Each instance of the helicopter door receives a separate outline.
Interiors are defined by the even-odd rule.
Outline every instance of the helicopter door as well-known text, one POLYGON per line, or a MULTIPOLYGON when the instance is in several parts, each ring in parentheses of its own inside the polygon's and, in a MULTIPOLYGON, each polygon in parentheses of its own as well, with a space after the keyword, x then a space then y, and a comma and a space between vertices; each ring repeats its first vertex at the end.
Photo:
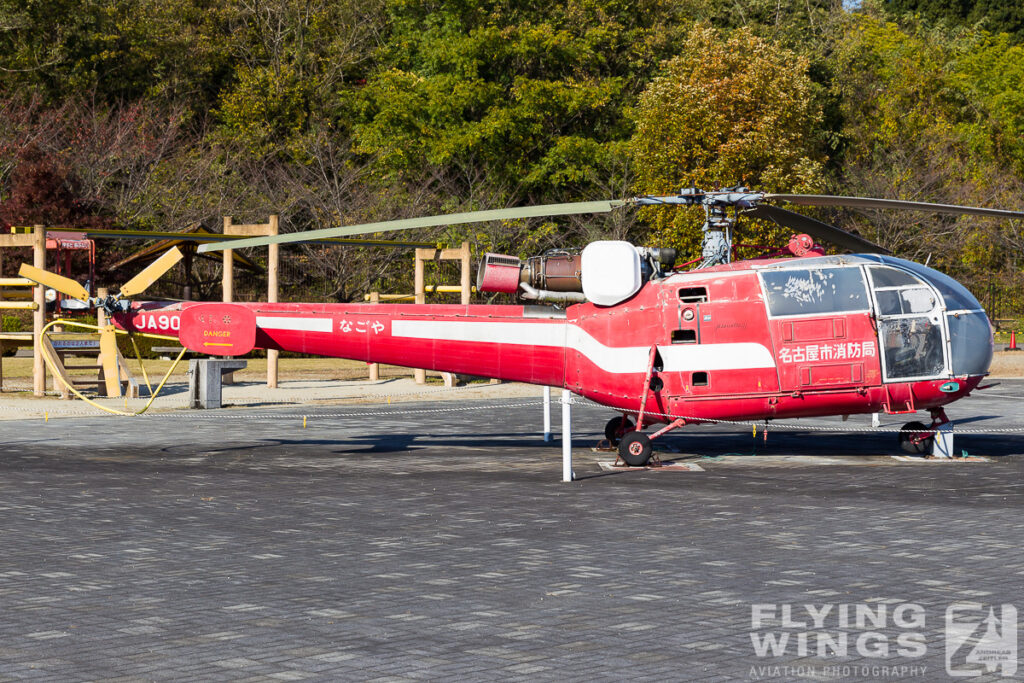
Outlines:
POLYGON ((929 285, 906 271, 884 266, 867 267, 871 278, 878 323, 878 335, 882 351, 883 374, 885 381, 903 381, 941 378, 947 374, 947 363, 940 297, 929 285))
POLYGON ((806 390, 878 384, 881 375, 878 359, 877 339, 871 317, 871 302, 862 269, 858 266, 837 265, 792 267, 783 268, 761 271, 761 275, 775 343, 782 389, 806 390))

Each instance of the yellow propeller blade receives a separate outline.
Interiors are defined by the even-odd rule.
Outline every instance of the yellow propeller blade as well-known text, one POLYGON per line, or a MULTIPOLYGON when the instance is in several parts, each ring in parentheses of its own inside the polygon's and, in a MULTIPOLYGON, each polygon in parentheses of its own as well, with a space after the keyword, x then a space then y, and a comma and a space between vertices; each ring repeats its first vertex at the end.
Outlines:
POLYGON ((119 374, 117 346, 115 328, 110 324, 100 332, 100 348, 104 379, 106 387, 106 396, 111 397, 121 397, 121 386, 119 374))
POLYGON ((180 260, 184 257, 176 246, 167 252, 123 285, 120 291, 120 297, 131 297, 144 291, 180 260))
POLYGON ((19 270, 19 276, 33 281, 62 293, 75 299, 86 301, 89 299, 89 293, 82 285, 75 281, 57 274, 31 266, 27 264, 22 264, 19 270))

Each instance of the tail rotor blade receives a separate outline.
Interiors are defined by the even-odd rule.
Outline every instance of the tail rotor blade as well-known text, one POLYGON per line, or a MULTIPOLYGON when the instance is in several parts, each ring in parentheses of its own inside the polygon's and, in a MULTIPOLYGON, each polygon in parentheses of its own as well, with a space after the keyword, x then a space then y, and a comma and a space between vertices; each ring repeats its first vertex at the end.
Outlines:
POLYGON ((782 226, 806 233, 816 238, 857 253, 874 253, 887 254, 892 253, 883 247, 858 236, 812 218, 771 205, 757 205, 751 209, 744 211, 744 215, 769 219, 782 226))
POLYGON ((532 206, 494 210, 486 210, 379 222, 285 234, 203 244, 198 247, 198 252, 204 252, 287 243, 302 242, 319 239, 450 225, 457 225, 502 220, 609 212, 628 203, 622 199, 532 206))
POLYGON ((176 246, 167 252, 123 285, 120 291, 120 297, 130 297, 143 292, 179 261, 184 257, 176 246))
POLYGON ((19 270, 19 276, 33 281, 62 293, 74 299, 85 301, 89 300, 89 293, 82 285, 75 281, 60 275, 25 264, 22 264, 19 270))
POLYGON ((107 397, 121 397, 121 387, 119 374, 117 346, 115 328, 111 324, 100 332, 100 351, 107 397))

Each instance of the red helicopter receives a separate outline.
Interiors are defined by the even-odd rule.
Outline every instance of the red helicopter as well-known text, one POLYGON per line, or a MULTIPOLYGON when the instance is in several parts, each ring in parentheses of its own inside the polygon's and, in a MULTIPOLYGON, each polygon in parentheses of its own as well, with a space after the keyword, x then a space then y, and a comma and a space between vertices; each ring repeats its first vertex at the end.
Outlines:
MULTIPOLYGON (((929 410, 932 423, 909 422, 899 436, 902 449, 918 454, 929 450, 934 428, 949 421, 943 407, 975 390, 988 371, 993 351, 992 329, 983 308, 965 287, 936 270, 891 256, 882 247, 830 225, 770 204, 779 201, 806 205, 904 209, 1024 219, 1024 212, 868 198, 762 193, 739 187, 707 192, 690 187, 677 195, 473 212, 344 227, 202 245, 200 252, 357 234, 528 217, 606 212, 627 206, 673 204, 705 207, 702 260, 696 269, 674 272, 675 249, 637 247, 623 241, 595 241, 578 253, 559 251, 528 259, 488 253, 479 266, 478 290, 519 295, 523 305, 416 305, 281 303, 131 302, 127 301, 177 261, 172 254, 146 269, 117 295, 89 301, 107 310, 116 326, 125 331, 176 336, 190 350, 215 355, 240 355, 261 347, 563 387, 623 413, 607 422, 605 433, 627 465, 644 465, 652 458, 652 440, 681 426, 716 420, 756 420, 885 412, 895 414, 929 410), (802 232, 774 256, 731 262, 733 233, 739 215, 763 218, 802 232), (827 257, 809 235, 859 254, 827 257), (642 430, 654 424, 665 425, 648 435, 642 430)), ((80 293, 57 276, 24 266, 20 274, 74 296, 80 293)))

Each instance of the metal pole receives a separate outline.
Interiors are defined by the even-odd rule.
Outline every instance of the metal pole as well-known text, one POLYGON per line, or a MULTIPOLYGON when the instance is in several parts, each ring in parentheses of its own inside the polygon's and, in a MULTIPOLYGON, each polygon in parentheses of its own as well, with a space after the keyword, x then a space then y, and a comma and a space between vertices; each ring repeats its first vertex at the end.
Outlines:
POLYGON ((552 442, 551 421, 551 389, 548 385, 543 388, 543 422, 544 442, 552 442))
MULTIPOLYGON (((380 377, 380 367, 379 363, 370 363, 369 366, 368 379, 371 381, 379 381, 380 377)), ((370 292, 370 303, 376 304, 380 302, 380 294, 376 291, 370 292)))
POLYGON ((571 439, 571 395, 569 390, 563 389, 561 398, 562 406, 562 445, 563 465, 562 482, 570 482, 573 480, 571 439))
MULTIPOLYGON (((268 299, 268 303, 277 303, 279 291, 278 277, 279 257, 279 245, 271 243, 268 247, 268 299)), ((275 349, 267 349, 267 388, 278 388, 278 367, 279 351, 275 349)), ((279 215, 269 215, 268 235, 277 235, 279 231, 279 215)))

